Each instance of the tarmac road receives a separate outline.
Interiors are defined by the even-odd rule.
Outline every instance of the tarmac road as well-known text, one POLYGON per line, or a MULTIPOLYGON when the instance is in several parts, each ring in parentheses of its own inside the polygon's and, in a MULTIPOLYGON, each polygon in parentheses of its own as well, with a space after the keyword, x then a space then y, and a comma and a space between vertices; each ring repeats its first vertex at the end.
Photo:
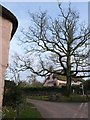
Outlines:
POLYGON ((41 114, 43 118, 88 118, 88 103, 65 103, 51 102, 36 100, 28 99, 28 103, 29 102, 35 105, 38 110, 41 114))

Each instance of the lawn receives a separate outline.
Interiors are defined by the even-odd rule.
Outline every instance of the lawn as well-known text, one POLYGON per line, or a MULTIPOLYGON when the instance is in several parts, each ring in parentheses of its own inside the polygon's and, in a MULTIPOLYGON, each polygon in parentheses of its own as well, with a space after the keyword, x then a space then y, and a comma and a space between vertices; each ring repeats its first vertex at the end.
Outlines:
POLYGON ((40 113, 38 111, 36 107, 30 103, 26 103, 28 104, 26 105, 24 110, 22 111, 18 117, 21 118, 42 118, 40 113))
POLYGON ((88 100, 86 96, 82 96, 77 94, 73 94, 69 96, 69 97, 61 95, 56 95, 42 96, 29 96, 28 98, 39 100, 51 101, 60 102, 88 102, 90 99, 90 97, 88 97, 88 100))
POLYGON ((6 107, 3 113, 3 119, 6 118, 15 118, 16 114, 16 112, 11 106, 7 106, 9 107, 6 107))
POLYGON ((42 118, 41 114, 39 112, 36 107, 32 104, 30 103, 26 103, 24 108, 22 110, 18 110, 16 111, 10 106, 7 107, 3 115, 3 119, 1 120, 9 120, 10 118, 14 119, 14 118, 18 119, 19 118, 42 118))

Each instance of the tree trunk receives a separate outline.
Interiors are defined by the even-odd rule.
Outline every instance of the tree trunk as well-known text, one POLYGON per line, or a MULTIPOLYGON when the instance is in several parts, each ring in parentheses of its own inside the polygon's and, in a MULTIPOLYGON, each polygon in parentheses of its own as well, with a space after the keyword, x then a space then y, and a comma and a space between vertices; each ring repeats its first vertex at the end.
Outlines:
POLYGON ((67 75, 66 73, 67 81, 67 95, 69 98, 71 91, 71 58, 70 54, 71 50, 71 39, 69 39, 67 45, 67 52, 68 50, 67 55, 67 75))
POLYGON ((69 74, 67 74, 67 96, 69 97, 71 93, 71 78, 69 74))
POLYGON ((69 96, 71 92, 71 67, 70 60, 70 56, 68 56, 67 63, 67 77, 66 75, 67 79, 67 96, 69 96))

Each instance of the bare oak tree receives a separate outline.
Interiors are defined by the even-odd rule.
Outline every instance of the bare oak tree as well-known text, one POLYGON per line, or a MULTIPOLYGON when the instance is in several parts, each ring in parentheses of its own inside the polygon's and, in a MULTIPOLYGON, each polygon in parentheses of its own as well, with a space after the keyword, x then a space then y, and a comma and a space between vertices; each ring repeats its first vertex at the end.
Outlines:
POLYGON ((71 84, 72 77, 76 77, 80 72, 89 72, 90 70, 85 69, 87 68, 87 67, 85 63, 85 51, 84 49, 86 44, 90 37, 90 31, 86 25, 80 25, 79 20, 79 13, 71 8, 71 4, 70 3, 67 10, 64 10, 61 5, 60 3, 59 6, 59 16, 55 19, 54 20, 50 17, 48 16, 46 11, 44 12, 40 11, 40 13, 36 13, 34 14, 29 12, 30 17, 32 20, 31 25, 30 25, 28 30, 27 31, 23 29, 22 32, 24 36, 23 41, 21 38, 20 40, 24 45, 24 47, 26 43, 26 48, 25 48, 28 58, 30 58, 25 61, 22 62, 24 63, 21 68, 21 69, 26 70, 24 69, 29 69, 34 73, 41 76, 45 76, 49 71, 50 73, 49 67, 47 67, 48 63, 53 64, 51 65, 55 66, 55 70, 51 71, 54 72, 58 74, 61 74, 61 70, 63 70, 67 78, 67 87, 68 95, 70 94, 71 84), (35 58, 39 65, 39 69, 35 69, 35 66, 33 65, 34 61, 32 63, 30 55, 34 54, 34 58, 35 58))

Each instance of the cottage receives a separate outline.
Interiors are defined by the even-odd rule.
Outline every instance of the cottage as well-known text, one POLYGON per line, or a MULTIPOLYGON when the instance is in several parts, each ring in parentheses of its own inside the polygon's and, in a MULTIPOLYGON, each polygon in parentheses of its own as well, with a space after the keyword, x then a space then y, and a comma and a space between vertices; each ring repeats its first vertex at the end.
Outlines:
MULTIPOLYGON (((57 86, 60 87, 65 86, 67 82, 66 77, 67 76, 63 75, 51 74, 53 73, 49 74, 47 78, 44 82, 44 86, 49 86, 49 87, 53 86, 57 86)), ((79 78, 72 78, 71 86, 72 84, 72 86, 75 85, 80 85, 83 81, 83 79, 79 78)))

